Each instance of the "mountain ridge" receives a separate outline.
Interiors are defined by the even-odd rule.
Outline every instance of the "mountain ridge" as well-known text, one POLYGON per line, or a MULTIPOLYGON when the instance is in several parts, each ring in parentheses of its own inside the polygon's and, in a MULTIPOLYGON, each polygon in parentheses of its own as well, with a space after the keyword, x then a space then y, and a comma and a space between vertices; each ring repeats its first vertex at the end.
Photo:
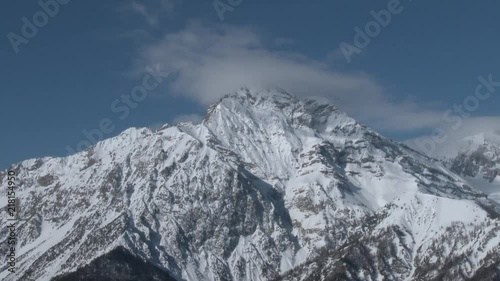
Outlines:
MULTIPOLYGON (((299 100, 283 91, 256 92, 250 89, 242 89, 211 106, 201 124, 182 123, 176 126, 165 126, 158 130, 129 129, 84 151, 68 157, 35 159, 24 161, 12 167, 19 175, 19 197, 22 204, 33 208, 21 210, 22 216, 31 218, 20 226, 20 271, 25 280, 49 280, 57 275, 73 272, 118 247, 123 247, 138 257, 170 273, 179 280, 270 280, 274 278, 285 280, 304 280, 342 270, 347 280, 375 280, 380 276, 396 280, 417 280, 439 276, 439 268, 469 252, 476 255, 464 264, 453 264, 444 271, 445 280, 467 280, 486 268, 488 274, 500 270, 487 263, 499 259, 500 230, 497 205, 482 193, 470 188, 467 182, 440 163, 386 138, 351 118, 334 106, 311 100, 299 100), (364 253, 364 262, 355 266, 347 266, 342 261, 360 251, 364 253), (321 255, 346 248, 345 256, 321 255), (299 272, 300 279, 287 278, 287 272, 299 272), (464 234, 458 238, 447 236, 451 230, 464 234), (306 267, 307 263, 315 264, 322 259, 323 267, 306 267), (362 244, 349 241, 359 236, 362 244)), ((0 182, 5 183, 5 173, 1 173, 0 182)), ((8 273, 3 268, 0 278, 8 273)))

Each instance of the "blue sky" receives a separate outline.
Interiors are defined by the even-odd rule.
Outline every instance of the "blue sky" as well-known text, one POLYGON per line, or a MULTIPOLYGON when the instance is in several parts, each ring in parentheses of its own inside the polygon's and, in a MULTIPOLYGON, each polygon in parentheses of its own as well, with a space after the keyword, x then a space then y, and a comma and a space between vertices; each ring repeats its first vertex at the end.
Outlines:
MULTIPOLYGON (((73 1, 58 5, 58 10, 41 25, 35 35, 13 47, 12 34, 23 36, 23 16, 31 22, 42 9, 38 1, 7 1, 0 12, 0 56, 1 98, 0 168, 7 168, 10 164, 33 157, 68 155, 69 148, 76 150, 80 142, 87 139, 81 131, 97 129, 103 118, 109 119, 114 128, 101 135, 107 139, 132 126, 153 127, 182 120, 198 120, 209 104, 239 85, 256 87, 279 86, 301 97, 315 96, 330 99, 349 114, 392 138, 402 141, 430 134, 433 128, 445 126, 442 114, 475 93, 479 75, 500 82, 499 1, 399 1, 305 1, 221 0, 217 6, 236 4, 220 17, 212 1, 159 0, 143 1, 73 1), (111 108, 112 103, 142 83, 148 65, 169 73, 135 108, 130 108, 126 118, 111 108), (372 12, 389 11, 389 5, 397 5, 399 13, 391 13, 391 20, 370 38, 370 42, 347 60, 339 47, 342 42, 355 46, 355 26, 363 30, 374 18, 372 12)), ((481 130, 499 131, 500 88, 471 111, 461 130, 468 134, 483 123, 481 130)))

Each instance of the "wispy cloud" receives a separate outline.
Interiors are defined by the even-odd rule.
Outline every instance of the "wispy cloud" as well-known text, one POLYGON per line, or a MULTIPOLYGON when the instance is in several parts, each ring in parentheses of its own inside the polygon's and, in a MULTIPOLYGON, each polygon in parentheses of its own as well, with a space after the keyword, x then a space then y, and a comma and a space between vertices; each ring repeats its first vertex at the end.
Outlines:
POLYGON ((352 116, 378 129, 401 131, 438 127, 442 122, 442 111, 416 101, 410 97, 406 99, 398 95, 389 94, 386 88, 372 76, 362 72, 348 72, 336 70, 327 60, 321 61, 310 58, 302 53, 281 51, 276 47, 275 40, 267 40, 254 29, 247 27, 192 22, 185 28, 177 32, 167 34, 159 41, 143 46, 137 68, 143 70, 142 66, 153 62, 162 64, 169 72, 173 73, 168 92, 189 97, 194 101, 204 105, 215 102, 222 96, 243 86, 254 88, 264 88, 277 87, 282 88, 300 97, 320 97, 328 99, 352 116))
POLYGON ((328 98, 352 115, 363 120, 369 120, 372 125, 386 129, 405 130, 423 128, 434 126, 440 121, 441 113, 430 109, 423 109, 413 101, 392 101, 390 96, 385 93, 385 89, 372 77, 364 73, 347 73, 334 70, 329 64, 311 59, 300 53, 273 51, 259 33, 251 28, 222 25, 208 25, 195 22, 178 32, 167 34, 161 41, 145 46, 140 55, 143 64, 159 62, 166 67, 168 72, 175 73, 170 88, 170 92, 190 97, 195 101, 206 105, 214 102, 223 95, 243 86, 258 88, 280 87, 302 97, 324 97, 328 98))
POLYGON ((140 2, 133 0, 128 2, 123 6, 119 10, 123 12, 132 12, 137 14, 141 16, 148 25, 155 28, 159 27, 162 18, 168 18, 173 16, 173 13, 180 0, 158 0, 154 1, 140 2))

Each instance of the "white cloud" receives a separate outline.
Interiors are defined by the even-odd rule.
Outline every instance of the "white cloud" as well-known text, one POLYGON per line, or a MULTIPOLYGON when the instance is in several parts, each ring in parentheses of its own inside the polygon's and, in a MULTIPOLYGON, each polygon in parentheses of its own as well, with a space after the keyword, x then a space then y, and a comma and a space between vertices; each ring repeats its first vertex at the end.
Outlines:
POLYGON ((120 9, 122 11, 131 11, 136 13, 143 17, 143 18, 148 25, 152 27, 159 27, 161 17, 173 17, 173 12, 177 5, 178 0, 165 0, 147 1, 148 5, 143 4, 146 2, 139 2, 135 0, 132 0, 120 9))
POLYGON ((266 40, 251 28, 222 25, 213 25, 193 22, 179 32, 168 34, 158 42, 144 46, 140 56, 141 63, 136 66, 141 70, 145 64, 158 63, 167 71, 173 73, 169 89, 171 93, 187 96, 201 104, 206 105, 214 102, 222 96, 243 86, 254 88, 280 87, 300 97, 326 97, 352 116, 378 129, 395 130, 409 130, 434 127, 442 122, 442 112, 434 110, 410 100, 394 99, 376 79, 364 73, 343 72, 337 71, 327 63, 309 58, 303 54, 272 50, 268 45, 275 46, 273 40, 266 40))
POLYGON ((177 124, 183 122, 190 122, 194 124, 199 124, 203 120, 203 116, 198 114, 182 114, 184 115, 179 115, 174 118, 173 120, 173 124, 177 124))

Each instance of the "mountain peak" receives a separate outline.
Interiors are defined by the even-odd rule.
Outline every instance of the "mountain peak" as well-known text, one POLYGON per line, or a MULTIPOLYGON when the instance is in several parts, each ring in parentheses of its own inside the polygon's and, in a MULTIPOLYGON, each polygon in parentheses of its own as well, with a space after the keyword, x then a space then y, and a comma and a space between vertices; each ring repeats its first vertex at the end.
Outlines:
POLYGON ((346 124, 359 125, 355 120, 349 117, 332 104, 312 98, 305 99, 301 99, 289 93, 282 89, 270 89, 258 90, 243 87, 239 90, 225 96, 217 103, 209 107, 204 122, 208 122, 213 113, 217 112, 227 117, 240 117, 245 116, 251 118, 256 118, 264 122, 263 124, 269 124, 266 120, 279 119, 286 123, 290 123, 313 127, 320 125, 325 125, 333 114, 339 119, 343 119, 346 124))
MULTIPOLYGON (((130 129, 87 150, 68 157, 29 161, 15 167, 19 183, 15 194, 21 203, 20 217, 28 219, 21 221, 18 229, 20 260, 18 272, 21 280, 51 280, 55 275, 65 276, 69 273, 87 274, 103 263, 113 270, 124 266, 109 254, 122 246, 133 265, 141 259, 178 280, 197 281, 234 280, 243 281, 272 280, 290 270, 298 270, 319 260, 327 273, 349 270, 349 276, 376 276, 395 280, 430 279, 436 268, 442 268, 450 280, 460 280, 458 273, 473 276, 489 269, 484 266, 488 261, 499 262, 500 229, 495 209, 482 193, 472 190, 460 176, 397 143, 385 138, 357 122, 332 105, 312 100, 301 100, 283 91, 275 90, 257 91, 245 88, 223 98, 209 109, 207 116, 201 124, 184 123, 159 130, 130 129), (454 263, 452 269, 447 267, 452 261, 463 260, 464 253, 475 256, 474 263, 454 263), (353 259, 349 267, 336 262, 353 259), (359 260, 358 249, 368 261, 359 260), (479 243, 465 243, 475 239, 479 243)), ((0 186, 7 186, 7 173, 0 173, 0 186)), ((316 268, 299 275, 314 274, 309 280, 315 280, 316 268)), ((0 195, 6 197, 7 189, 0 189, 0 195)), ((0 275, 2 281, 8 273, 5 269, 0 275)), ((7 224, 5 215, 0 221, 7 224)))
POLYGON ((241 87, 241 88, 235 91, 224 96, 221 100, 234 98, 247 99, 253 100, 254 99, 266 99, 273 100, 282 99, 299 100, 291 94, 282 89, 278 88, 269 88, 261 89, 245 87, 241 87))

